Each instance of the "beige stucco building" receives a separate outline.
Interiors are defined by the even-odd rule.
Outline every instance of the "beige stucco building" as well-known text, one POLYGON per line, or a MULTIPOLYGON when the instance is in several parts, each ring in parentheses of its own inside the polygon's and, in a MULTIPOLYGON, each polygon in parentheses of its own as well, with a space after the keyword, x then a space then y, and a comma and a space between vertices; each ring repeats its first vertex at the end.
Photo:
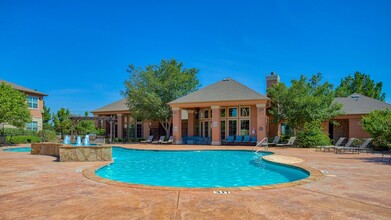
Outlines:
MULTIPOLYGON (((26 94, 28 107, 32 118, 31 122, 26 124, 26 129, 35 131, 39 131, 42 130, 43 122, 42 117, 44 101, 44 97, 49 95, 44 93, 18 85, 13 83, 2 80, 0 80, 0 83, 5 83, 9 85, 15 89, 20 91, 26 94)), ((9 125, 5 125, 5 127, 14 127, 9 125)))

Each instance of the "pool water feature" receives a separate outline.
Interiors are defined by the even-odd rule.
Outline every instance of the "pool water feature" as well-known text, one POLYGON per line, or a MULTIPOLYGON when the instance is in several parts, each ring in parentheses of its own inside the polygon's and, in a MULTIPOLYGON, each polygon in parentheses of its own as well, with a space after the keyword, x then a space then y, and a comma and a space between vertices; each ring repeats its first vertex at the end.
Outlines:
POLYGON ((5 149, 2 151, 11 152, 31 152, 31 147, 19 147, 17 148, 11 148, 5 149))
POLYGON ((249 151, 215 150, 189 151, 167 151, 145 150, 137 150, 113 147, 113 158, 114 162, 97 170, 96 174, 101 177, 121 182, 154 186, 181 187, 194 188, 227 187, 262 186, 267 185, 290 182, 309 177, 309 173, 303 169, 291 166, 265 161, 261 157, 273 153, 263 152, 256 153, 249 151))

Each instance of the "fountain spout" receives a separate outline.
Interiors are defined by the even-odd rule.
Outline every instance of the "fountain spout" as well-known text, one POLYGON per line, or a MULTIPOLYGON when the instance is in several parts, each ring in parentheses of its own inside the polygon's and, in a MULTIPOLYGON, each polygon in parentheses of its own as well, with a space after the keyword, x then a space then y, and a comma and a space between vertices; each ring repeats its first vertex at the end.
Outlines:
POLYGON ((81 141, 81 137, 79 136, 78 135, 76 142, 76 146, 81 146, 82 145, 81 141))
POLYGON ((85 136, 84 141, 84 145, 87 146, 91 145, 90 144, 90 139, 88 134, 86 135, 85 136))
POLYGON ((70 139, 69 135, 66 135, 63 142, 65 144, 70 144, 70 139))

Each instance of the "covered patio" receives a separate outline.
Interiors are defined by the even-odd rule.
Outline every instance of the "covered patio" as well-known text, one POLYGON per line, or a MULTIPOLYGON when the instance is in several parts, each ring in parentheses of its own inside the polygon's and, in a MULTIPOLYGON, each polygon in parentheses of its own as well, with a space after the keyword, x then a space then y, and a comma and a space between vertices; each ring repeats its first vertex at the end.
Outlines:
POLYGON ((266 109, 269 103, 269 98, 243 85, 232 79, 228 78, 223 80, 168 103, 171 107, 173 112, 173 135, 176 144, 194 144, 193 142, 187 143, 188 137, 197 137, 210 139, 210 145, 221 145, 224 140, 229 136, 244 136, 248 135, 253 136, 259 141, 267 136, 268 126, 268 121, 266 113, 266 109), (187 119, 183 117, 182 111, 187 112, 187 119))

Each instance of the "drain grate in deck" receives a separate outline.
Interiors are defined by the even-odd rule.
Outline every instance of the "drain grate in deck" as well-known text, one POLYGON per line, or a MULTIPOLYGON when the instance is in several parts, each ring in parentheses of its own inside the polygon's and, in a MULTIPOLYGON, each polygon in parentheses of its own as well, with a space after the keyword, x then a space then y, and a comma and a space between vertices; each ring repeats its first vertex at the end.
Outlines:
POLYGON ((214 194, 229 194, 232 192, 228 191, 213 191, 214 194))

